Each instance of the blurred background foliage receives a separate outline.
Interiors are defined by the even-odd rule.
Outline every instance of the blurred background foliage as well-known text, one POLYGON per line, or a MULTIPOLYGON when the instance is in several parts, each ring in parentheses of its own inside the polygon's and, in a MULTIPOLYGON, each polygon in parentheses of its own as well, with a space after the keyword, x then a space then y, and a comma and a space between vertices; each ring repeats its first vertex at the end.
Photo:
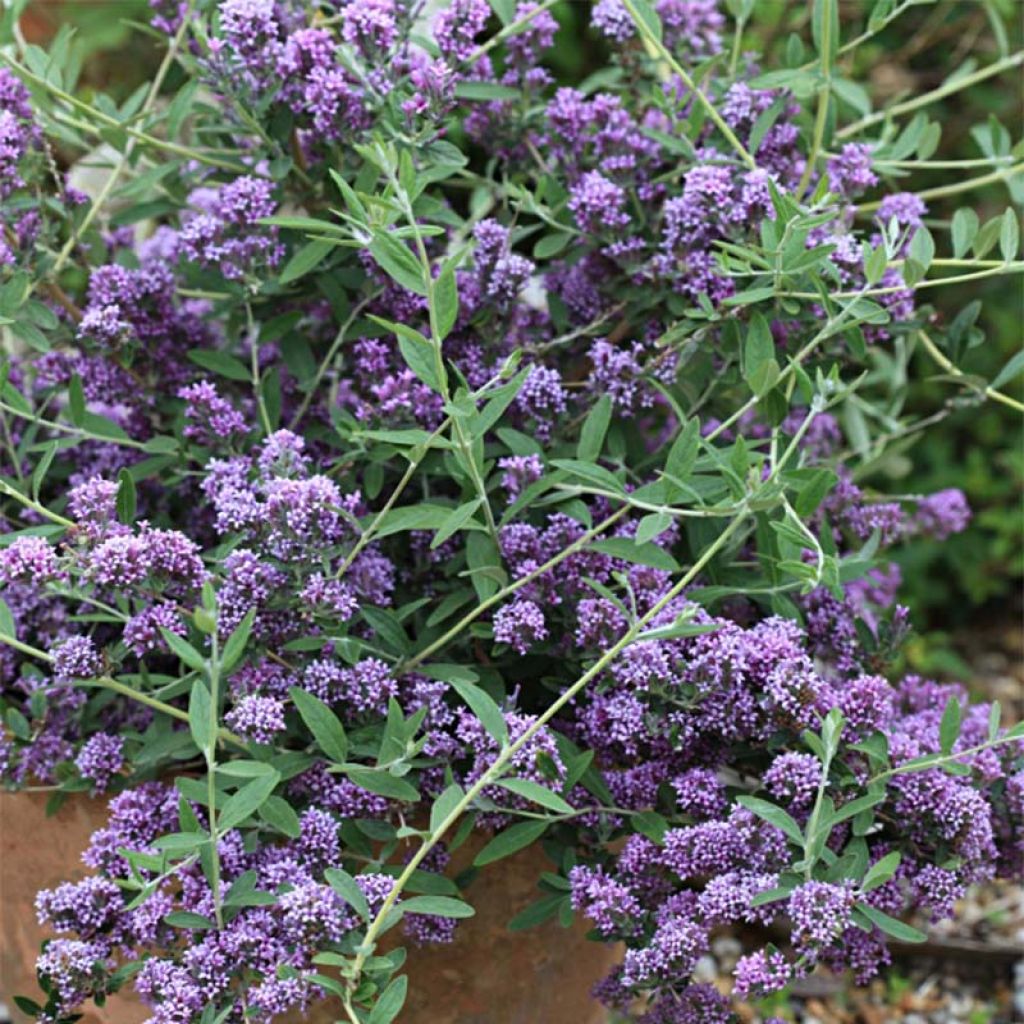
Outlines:
MULTIPOLYGON (((955 486, 965 490, 975 515, 968 530, 939 544, 927 540, 910 544, 898 555, 904 575, 904 600, 911 606, 918 637, 907 649, 908 666, 921 671, 963 675, 965 666, 950 636, 979 624, 1020 625, 1024 561, 1024 426, 1014 410, 974 399, 969 390, 947 378, 922 350, 914 357, 905 409, 916 418, 941 412, 941 421, 876 468, 867 481, 883 492, 924 493, 955 486)), ((853 51, 850 77, 864 84, 875 107, 935 88, 967 60, 980 65, 1020 49, 1024 38, 1024 2, 1009 0, 887 0, 908 8, 882 31, 853 51)), ((27 4, 21 26, 28 40, 42 43, 62 28, 73 32, 68 61, 81 70, 78 87, 86 95, 98 89, 123 100, 150 77, 160 45, 148 26, 147 0, 57 0, 27 4)), ((980 326, 985 337, 965 354, 960 369, 989 381, 1023 345, 1024 293, 1020 278, 1003 278, 929 292, 936 318, 949 321, 970 302, 981 300, 980 326)), ((928 109, 928 117, 942 125, 942 138, 931 159, 971 159, 982 155, 970 129, 994 115, 1009 132, 1017 157, 1022 156, 1022 79, 1016 71, 977 84, 928 109)), ((559 82, 577 85, 606 65, 607 53, 599 36, 588 29, 590 0, 565 0, 553 9, 562 27, 548 60, 559 82)), ((744 50, 762 55, 763 67, 778 66, 792 34, 808 38, 811 5, 800 0, 757 0, 743 39, 744 50)), ((1005 184, 931 203, 928 225, 944 234, 958 205, 972 205, 983 223, 1005 203, 1005 184)), ((839 0, 845 40, 860 34, 879 0, 839 0)), ((965 172, 934 169, 884 183, 889 190, 931 188, 965 172)), ((1024 382, 1020 374, 1001 388, 1016 398, 1024 397, 1024 382)))

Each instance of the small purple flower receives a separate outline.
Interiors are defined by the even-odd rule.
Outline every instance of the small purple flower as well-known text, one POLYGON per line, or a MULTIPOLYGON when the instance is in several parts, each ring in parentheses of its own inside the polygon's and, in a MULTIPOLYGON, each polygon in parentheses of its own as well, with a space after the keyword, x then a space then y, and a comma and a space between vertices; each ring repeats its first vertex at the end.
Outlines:
POLYGON ((547 638, 548 633, 545 623, 543 611, 537 604, 528 600, 517 600, 499 609, 494 618, 494 634, 496 642, 509 644, 520 655, 526 654, 533 646, 547 638))
POLYGON ((267 744, 272 743, 277 735, 285 729, 284 708, 283 702, 277 698, 253 695, 242 698, 230 712, 225 716, 225 720, 230 728, 245 738, 255 742, 267 744))
POLYGON ((63 641, 50 652, 53 658, 53 672, 55 680, 65 683, 78 679, 91 679, 103 673, 103 660, 89 636, 80 635, 71 637, 63 641))
POLYGON ((735 994, 742 998, 750 996, 764 995, 782 989, 792 980, 794 975, 792 966, 782 953, 777 950, 764 949, 740 958, 735 967, 735 994))
POLYGON ((0 551, 0 580, 6 583, 28 583, 39 585, 62 578, 63 573, 59 566, 56 552, 44 538, 32 536, 20 536, 0 551))
POLYGON ((793 922, 793 937, 798 948, 813 951, 829 946, 839 938, 850 923, 855 898, 852 887, 848 884, 836 884, 809 880, 790 894, 787 906, 788 913, 793 922))
POLYGON ((81 749, 75 763, 82 777, 92 781, 95 791, 102 792, 108 788, 111 780, 121 771, 124 765, 123 737, 104 733, 95 733, 81 749))
POLYGON ((830 190, 845 199, 854 199, 879 181, 872 170, 871 151, 869 147, 860 143, 846 143, 838 155, 829 160, 827 169, 830 190))
POLYGON ((626 196, 624 189, 596 171, 586 172, 571 190, 568 206, 581 230, 592 235, 619 230, 629 225, 629 218, 625 210, 626 196))
POLYGON ((962 532, 971 520, 971 509, 963 492, 955 487, 931 494, 919 503, 915 522, 919 531, 935 540, 941 541, 956 533, 962 532))

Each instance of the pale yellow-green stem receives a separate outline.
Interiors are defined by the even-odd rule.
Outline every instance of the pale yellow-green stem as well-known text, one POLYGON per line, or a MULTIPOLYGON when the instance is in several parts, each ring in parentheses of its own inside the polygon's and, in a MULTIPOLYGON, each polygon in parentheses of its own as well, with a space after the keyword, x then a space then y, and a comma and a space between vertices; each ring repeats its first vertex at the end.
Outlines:
POLYGON ((659 38, 655 34, 640 15, 632 0, 622 0, 623 4, 644 40, 656 53, 658 57, 678 76, 704 109, 708 116, 735 151, 743 163, 751 170, 757 170, 756 161, 739 139, 700 87, 659 38))
MULTIPOLYGON (((1024 173, 1024 163, 1018 163, 1011 167, 994 171, 988 174, 966 179, 962 181, 919 191, 915 193, 919 198, 926 200, 946 197, 963 193, 1019 175, 1024 173)), ((882 205, 882 199, 857 205, 855 209, 858 215, 876 210, 882 205)))
POLYGON ((1024 413, 1024 404, 1013 398, 993 388, 987 386, 980 389, 975 388, 967 379, 967 375, 948 359, 935 344, 924 330, 919 330, 918 335, 925 350, 933 360, 948 374, 959 379, 964 379, 967 386, 980 391, 985 397, 1011 408, 1020 413, 1024 413))
POLYGON ((912 112, 1024 63, 1024 51, 1017 52, 976 71, 948 82, 937 88, 919 96, 866 116, 836 132, 837 139, 848 138, 890 117, 896 117, 912 112))

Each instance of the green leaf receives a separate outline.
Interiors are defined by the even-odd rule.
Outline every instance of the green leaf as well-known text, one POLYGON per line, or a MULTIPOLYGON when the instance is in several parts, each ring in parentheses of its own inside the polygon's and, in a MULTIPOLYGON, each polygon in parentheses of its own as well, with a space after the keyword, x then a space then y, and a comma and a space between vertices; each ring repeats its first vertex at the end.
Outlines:
POLYGON ((225 644, 221 657, 221 670, 226 673, 231 671, 241 659, 243 655, 250 636, 256 612, 256 608, 250 608, 239 624, 232 633, 225 644))
POLYGON ((199 671, 203 670, 205 666, 205 661, 202 655, 190 644, 186 640, 175 633, 161 626, 160 632, 164 640, 175 655, 191 669, 199 671))
POLYGON ((17 636, 16 626, 8 604, 0 597, 0 631, 13 638, 17 636))
POLYGON ((481 505, 483 499, 478 497, 451 511, 444 525, 437 531, 430 544, 432 550, 438 547, 458 531, 468 526, 473 515, 481 505))
POLYGON ((86 411, 86 406, 83 387, 81 379, 77 373, 73 373, 68 384, 68 408, 70 419, 75 426, 82 427, 85 421, 86 411))
POLYGON ((744 345, 743 376, 755 394, 759 397, 767 393, 775 384, 778 379, 780 371, 775 358, 775 344, 766 319, 757 311, 751 314, 744 345))
POLYGON ((926 941, 927 935, 919 930, 865 903, 858 902, 856 907, 869 921, 881 930, 899 941, 910 943, 920 943, 926 941))
POLYGON ((698 419, 694 418, 687 421, 683 426, 672 446, 667 457, 665 469, 666 474, 680 483, 685 483, 692 472, 699 452, 700 442, 700 424, 698 419))
POLYGON ((433 390, 444 395, 447 389, 447 374, 433 343, 418 331, 406 325, 390 321, 371 315, 369 319, 391 330, 395 333, 403 359, 416 376, 420 380, 433 390))
POLYGON ((601 466, 588 462, 575 459, 555 459, 552 463, 555 467, 563 470, 602 490, 609 490, 617 494, 623 493, 623 486, 613 473, 601 466))
POLYGON ((611 419, 612 411, 612 402, 610 396, 606 394, 600 397, 588 414, 581 429, 580 437, 577 448, 577 460, 584 462, 594 462, 600 455, 611 419))
POLYGON ((498 100, 518 99, 522 97, 522 91, 518 89, 492 82, 480 81, 459 81, 455 87, 455 96, 460 99, 485 101, 498 100))
POLYGON ((930 267, 935 253, 935 245, 931 233, 926 227, 922 226, 917 229, 911 241, 909 248, 909 257, 919 264, 925 274, 930 267))
POLYGON ((211 349, 192 349, 187 352, 188 359, 197 365, 211 372, 229 379, 245 382, 251 382, 252 378, 251 370, 238 359, 222 351, 211 349))
POLYGON ((535 842, 546 830, 549 823, 540 820, 518 822, 512 825, 489 841, 478 854, 472 864, 476 867, 481 867, 511 855, 535 842))
POLYGON ((262 807, 280 781, 280 774, 273 770, 270 774, 254 779, 228 798, 218 813, 218 831, 223 832, 235 827, 262 807))
POLYGON ((736 801, 742 806, 780 830, 796 843, 803 845, 804 837, 799 825, 785 810, 767 801, 751 796, 739 796, 736 801))
POLYGON ((549 260, 560 252, 569 244, 573 236, 567 232, 557 232, 545 235, 538 239, 533 248, 533 256, 535 260, 542 261, 549 260))
POLYGON ((883 276, 888 264, 888 257, 883 243, 873 248, 868 247, 864 261, 864 268, 865 278, 868 284, 873 285, 877 284, 883 276))
POLYGON ((575 809, 563 798, 549 789, 531 780, 523 778, 510 777, 498 780, 497 785, 532 802, 561 814, 571 814, 575 809))
POLYGON ((854 799, 837 810, 833 819, 835 824, 856 816, 864 811, 869 810, 886 799, 886 792, 882 790, 876 793, 870 793, 854 799))
POLYGON ((644 516, 638 523, 635 535, 635 542, 638 546, 652 541, 672 525, 673 517, 667 513, 653 513, 644 516))
POLYGON ((366 896, 350 874, 342 869, 338 868, 327 868, 324 873, 325 878, 334 891, 344 899, 347 904, 351 906, 364 921, 370 921, 370 911, 366 896))
POLYGON ((431 808, 429 826, 431 832, 436 833, 443 822, 465 796, 465 792, 458 783, 452 783, 436 798, 431 808))
POLYGON ((870 867, 864 877, 861 887, 862 892, 868 892, 883 885, 893 877, 901 861, 901 853, 897 850, 893 850, 870 867))
POLYGON ((131 524, 135 518, 137 503, 135 481, 128 469, 122 468, 118 476, 118 489, 116 497, 116 509, 119 522, 126 524, 131 524))
POLYGON ((592 544, 591 549, 631 563, 645 565, 671 572, 679 572, 680 566, 670 553, 652 543, 637 544, 634 539, 626 537, 614 537, 598 540, 592 544))
POLYGON ((42 486, 58 449, 57 442, 51 442, 43 452, 33 471, 31 479, 31 497, 38 503, 42 486))
POLYGON ((631 820, 632 827, 658 845, 663 845, 665 835, 669 827, 667 820, 661 815, 653 811, 643 811, 633 816, 631 820))
POLYGON ((455 273, 451 263, 446 263, 434 284, 434 298, 438 332, 441 339, 445 338, 453 328, 458 317, 459 307, 459 301, 455 273))
POLYGON ((503 749, 509 743, 507 723, 497 703, 479 686, 458 678, 448 678, 444 680, 457 692, 486 730, 503 749))
POLYGON ((627 8, 632 7, 631 14, 638 25, 642 25, 652 37, 660 42, 662 38, 662 27, 660 18, 652 4, 645 0, 630 0, 627 8))
POLYGON ((969 250, 978 232, 980 225, 978 214, 971 207, 964 207, 957 210, 953 217, 951 228, 953 251, 954 257, 958 259, 963 257, 969 250))
POLYGON ((382 519, 376 531, 376 537, 381 538, 397 533, 416 530, 435 531, 445 527, 453 511, 450 506, 423 503, 418 505, 411 505, 391 509, 382 519))
POLYGON ((299 817, 288 801, 281 797, 271 795, 258 810, 259 817, 269 825, 279 832, 291 838, 298 838, 301 834, 301 827, 299 817))
POLYGON ((336 243, 320 239, 313 239, 300 248, 293 254, 284 268, 279 279, 281 284, 287 284, 302 277, 317 267, 330 251, 336 247, 336 243))
POLYGON ((216 927, 215 922, 201 914, 188 911, 173 911, 163 918, 164 922, 174 927, 197 930, 204 929, 211 929, 216 927))
POLYGON ((1004 260, 1009 262, 1015 259, 1019 250, 1020 234, 1018 219, 1015 209, 1011 207, 1004 212, 1001 225, 999 238, 1000 250, 1004 260))
POLYGON ((1017 352, 1004 366, 990 384, 992 388, 997 389, 1020 374, 1024 369, 1024 350, 1017 352))
POLYGON ((422 914, 450 918, 467 918, 476 915, 473 907, 461 900, 450 897, 434 895, 425 895, 404 899, 401 905, 405 914, 422 914))
POLYGON ((543 898, 531 904, 514 916, 509 922, 507 927, 511 931, 519 931, 534 927, 553 917, 570 898, 566 896, 555 894, 543 898))
POLYGON ((808 518, 817 510, 821 503, 838 481, 836 473, 828 469, 819 469, 813 471, 802 485, 793 507, 799 517, 808 518))
POLYGON ((408 976, 402 975, 391 982, 379 997, 369 1016, 367 1024, 389 1024, 396 1019, 404 1007, 407 995, 408 985, 408 976))
POLYGON ((960 734, 962 711, 960 703, 957 697, 953 696, 948 700, 941 719, 939 733, 941 753, 950 754, 960 734))
POLYGON ((342 723, 326 704, 311 693, 298 687, 290 687, 289 693, 303 721, 312 734, 321 750, 332 760, 341 763, 345 762, 348 752, 348 742, 342 723))
POLYGON ((416 788, 407 781, 385 772, 359 767, 346 767, 345 773, 353 783, 370 792, 397 800, 414 803, 420 799, 420 795, 416 788))
POLYGON ((374 259, 385 273, 402 287, 416 294, 423 296, 427 295, 423 267, 405 243, 382 229, 375 229, 369 250, 374 259))

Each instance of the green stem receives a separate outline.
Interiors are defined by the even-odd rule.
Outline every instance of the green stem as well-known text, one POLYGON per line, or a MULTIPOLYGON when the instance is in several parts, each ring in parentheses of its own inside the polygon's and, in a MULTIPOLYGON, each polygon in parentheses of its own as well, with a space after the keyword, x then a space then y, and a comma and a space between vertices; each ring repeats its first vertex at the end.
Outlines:
POLYGON ((463 65, 469 67, 506 39, 518 33, 540 14, 554 6, 560 0, 542 0, 536 6, 531 8, 525 15, 510 23, 470 54, 463 65))
POLYGON ((930 769, 946 763, 957 761, 980 752, 1010 743, 1021 743, 1024 739, 1024 733, 1012 731, 997 738, 975 746, 934 758, 926 763, 900 765, 877 774, 868 779, 863 788, 867 789, 875 783, 897 775, 930 769))
MULTIPOLYGON (((187 712, 140 692, 110 676, 103 676, 93 679, 74 680, 74 685, 91 686, 109 690, 129 698, 136 702, 184 722, 188 722, 187 712)), ((55 658, 48 653, 23 642, 8 634, 0 633, 0 645, 10 647, 47 664, 52 664, 55 658)), ((229 730, 219 727, 215 733, 220 740, 231 742, 246 750, 246 742, 229 730)))
POLYGON ((248 341, 250 349, 250 368, 251 384, 265 436, 269 437, 273 430, 260 384, 258 335, 250 302, 246 300, 245 305, 248 341))
POLYGON ((749 169, 756 170, 758 164, 705 94, 639 14, 632 0, 621 0, 647 45, 655 52, 682 81, 705 110, 708 116, 749 169))
POLYGON ((352 992, 356 989, 369 951, 373 949, 387 916, 420 864, 484 789, 500 778, 517 753, 621 653, 654 618, 691 583, 728 542, 746 517, 742 514, 731 521, 686 573, 645 613, 585 672, 539 715, 517 739, 506 747, 445 817, 425 838, 396 880, 369 927, 353 964, 349 984, 352 992))
MULTIPOLYGON (((796 367, 809 357, 824 340, 833 335, 848 317, 855 303, 851 302, 834 317, 829 319, 820 331, 813 337, 807 343, 780 372, 778 383, 788 379, 796 367)), ((706 443, 712 441, 758 404, 760 398, 755 394, 737 410, 713 430, 704 439, 706 443)), ((854 293, 853 299, 861 297, 865 292, 854 293)))
MULTIPOLYGON (((964 379, 966 385, 973 388, 964 373, 943 354, 924 330, 919 330, 918 335, 924 348, 935 362, 947 373, 959 379, 964 379)), ((984 396, 1019 412, 1024 414, 1024 404, 993 388, 986 386, 981 391, 984 396)))
POLYGON ((46 420, 34 414, 23 411, 0 401, 0 410, 16 417, 36 424, 41 427, 74 436, 137 449, 145 449, 144 443, 127 438, 110 437, 98 434, 82 428, 68 426, 58 422, 46 420))
POLYGON ((217 633, 215 629, 210 638, 211 651, 207 666, 210 684, 209 743, 204 753, 207 766, 207 787, 208 813, 211 853, 211 888, 216 922, 219 929, 223 929, 224 923, 221 901, 220 871, 216 809, 216 761, 219 726, 219 690, 220 674, 218 640, 217 633))
MULTIPOLYGON (((872 164, 877 167, 890 167, 913 170, 946 169, 958 169, 978 167, 989 167, 1012 162, 1012 156, 1005 157, 992 157, 958 160, 899 160, 873 159, 872 164)), ((827 154, 832 157, 836 154, 827 154)))
MULTIPOLYGON (((130 161, 138 139, 132 138, 125 147, 124 152, 99 193, 92 202, 81 223, 72 231, 49 271, 55 279, 81 237, 85 234, 92 222, 100 211, 130 161)), ((141 119, 148 114, 156 100, 167 74, 175 59, 191 19, 193 6, 190 2, 182 18, 182 23, 169 45, 150 87, 145 101, 138 114, 141 119)))
MULTIPOLYGON (((911 290, 915 290, 960 283, 1006 274, 1024 272, 1024 261, 1001 262, 996 266, 973 273, 942 278, 933 278, 920 281, 912 285, 904 284, 864 290, 860 292, 837 292, 832 294, 832 298, 839 299, 880 296, 911 290)), ((781 291, 776 293, 776 297, 815 300, 821 299, 819 294, 812 292, 791 292, 781 291)))
POLYGON ((863 130, 889 118, 897 117, 916 110, 970 87, 993 76, 1024 63, 1024 51, 1017 52, 970 74, 956 78, 931 91, 883 110, 872 113, 836 132, 836 138, 843 139, 855 135, 863 130))
POLYGON ((6 482, 0 479, 0 492, 14 499, 24 506, 55 523, 69 529, 75 525, 72 521, 51 511, 38 502, 26 496, 6 482))
POLYGON ((400 665, 397 671, 401 674, 408 672, 426 660, 438 650, 442 648, 483 613, 538 577, 554 568, 570 556, 583 548, 621 518, 628 510, 629 505, 623 505, 620 509, 581 536, 564 550, 486 599, 465 615, 452 627, 440 637, 425 648, 400 665))
POLYGON ((336 578, 342 578, 358 555, 374 537, 383 520, 392 508, 411 480, 416 470, 431 448, 433 443, 448 427, 451 418, 446 418, 431 434, 423 444, 412 450, 409 456, 409 465, 384 505, 358 539, 341 564, 335 574, 336 578))
MULTIPOLYGON (((207 154, 145 133, 131 127, 82 101, 39 76, 34 74, 7 55, 0 53, 0 60, 13 70, 18 76, 45 90, 62 101, 90 116, 102 124, 122 131, 131 137, 161 150, 214 167, 240 173, 246 171, 243 166, 207 154)), ((91 129, 97 135, 103 134, 95 129, 91 129)))
MULTIPOLYGON (((1024 173, 1024 163, 1018 163, 1013 166, 992 172, 988 174, 966 179, 962 181, 917 192, 917 196, 924 200, 940 198, 963 193, 1024 173)), ((859 214, 874 211, 882 205, 882 200, 874 201, 857 205, 855 210, 859 214)))
MULTIPOLYGON (((436 292, 431 263, 410 199, 393 168, 389 166, 388 175, 407 221, 412 229, 422 272, 427 301, 431 340, 436 367, 436 376, 444 398, 450 400, 447 388, 443 383, 446 379, 446 373, 443 363, 442 345, 443 339, 439 326, 436 304, 436 292)), ((450 417, 452 429, 464 463, 483 510, 487 529, 495 544, 499 544, 498 532, 484 481, 475 460, 471 441, 467 438, 459 416, 450 417)))
POLYGON ((368 305, 380 293, 375 293, 357 304, 339 329, 328 351, 320 364, 312 381, 290 423, 290 430, 295 431, 308 410, 319 387, 344 342, 348 332, 359 316, 368 305))
POLYGON ((812 145, 796 193, 797 197, 804 197, 816 168, 817 162, 823 146, 832 84, 831 77, 831 50, 832 18, 826 13, 821 19, 821 33, 820 56, 822 82, 818 90, 817 108, 813 130, 812 145))

